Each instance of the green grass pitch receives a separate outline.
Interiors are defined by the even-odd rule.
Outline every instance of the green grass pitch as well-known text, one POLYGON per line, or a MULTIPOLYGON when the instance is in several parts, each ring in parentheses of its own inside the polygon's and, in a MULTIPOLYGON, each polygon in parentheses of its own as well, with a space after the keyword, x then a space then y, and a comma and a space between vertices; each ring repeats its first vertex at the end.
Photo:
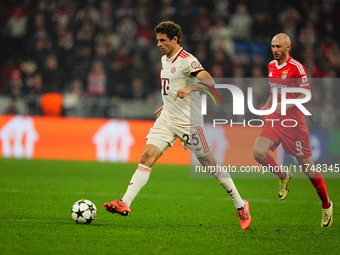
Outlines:
POLYGON ((28 160, 0 159, 0 254, 340 254, 339 236, 340 216, 340 179, 326 179, 329 194, 335 206, 334 225, 329 229, 320 228, 321 214, 320 201, 308 179, 293 179, 290 186, 290 193, 285 201, 279 201, 277 196, 278 180, 273 178, 251 179, 233 179, 243 197, 249 201, 252 218, 252 226, 248 231, 241 230, 233 203, 214 179, 196 179, 190 178, 189 168, 184 166, 155 165, 148 183, 142 190, 132 205, 132 214, 127 217, 107 213, 103 208, 104 202, 122 197, 129 181, 136 168, 136 164, 121 164, 90 162, 28 160), (74 202, 83 198, 88 199, 96 204, 98 211, 97 219, 89 225, 76 224, 71 217, 71 208, 74 202))

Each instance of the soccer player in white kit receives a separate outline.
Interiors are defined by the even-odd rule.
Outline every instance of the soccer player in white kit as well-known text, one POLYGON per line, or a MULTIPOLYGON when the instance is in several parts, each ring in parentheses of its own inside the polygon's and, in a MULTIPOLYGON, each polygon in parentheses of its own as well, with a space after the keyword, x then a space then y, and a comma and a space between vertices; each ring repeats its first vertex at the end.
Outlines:
MULTIPOLYGON (((198 91, 200 87, 204 88, 207 85, 214 86, 214 80, 207 71, 205 71, 197 59, 192 55, 184 50, 180 45, 182 34, 180 26, 171 21, 168 21, 159 23, 155 28, 158 43, 157 45, 164 55, 161 59, 162 64, 161 77, 161 81, 162 85, 161 92, 164 104, 155 112, 157 118, 147 137, 147 142, 144 153, 142 155, 137 169, 131 180, 126 192, 122 199, 109 202, 104 204, 105 209, 112 213, 116 213, 126 216, 131 213, 130 206, 132 202, 140 190, 147 182, 151 172, 151 168, 160 156, 179 138, 183 146, 183 149, 191 149, 199 161, 204 166, 217 166, 217 163, 206 140, 203 128, 203 118, 200 112, 201 99, 198 91), (202 83, 195 83, 195 78, 200 82, 202 83)), ((215 171, 210 173, 214 176, 225 190, 231 197, 235 205, 242 229, 247 229, 251 222, 251 217, 249 211, 249 203, 241 198, 228 172, 215 171)))

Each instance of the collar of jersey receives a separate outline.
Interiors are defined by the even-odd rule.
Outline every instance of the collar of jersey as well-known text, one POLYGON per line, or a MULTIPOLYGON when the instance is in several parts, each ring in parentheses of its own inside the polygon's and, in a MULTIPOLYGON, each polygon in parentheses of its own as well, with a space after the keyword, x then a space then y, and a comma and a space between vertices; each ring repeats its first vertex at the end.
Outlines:
POLYGON ((286 63, 290 61, 292 57, 290 55, 286 62, 280 65, 279 66, 277 61, 276 60, 276 65, 277 69, 280 69, 288 64, 286 63))
POLYGON ((175 53, 171 58, 167 59, 167 61, 171 61, 172 64, 175 60, 176 60, 179 55, 183 50, 182 46, 178 51, 178 52, 175 53))

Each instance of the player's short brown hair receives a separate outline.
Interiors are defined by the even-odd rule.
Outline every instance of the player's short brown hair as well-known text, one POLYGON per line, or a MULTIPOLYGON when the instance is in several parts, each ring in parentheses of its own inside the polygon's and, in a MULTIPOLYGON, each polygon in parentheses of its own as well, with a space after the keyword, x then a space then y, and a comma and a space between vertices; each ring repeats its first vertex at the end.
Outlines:
POLYGON ((177 24, 171 21, 165 21, 160 23, 155 27, 155 29, 154 30, 156 34, 159 33, 166 34, 169 39, 172 40, 174 37, 175 35, 178 39, 178 44, 180 44, 181 43, 182 33, 181 27, 177 24))

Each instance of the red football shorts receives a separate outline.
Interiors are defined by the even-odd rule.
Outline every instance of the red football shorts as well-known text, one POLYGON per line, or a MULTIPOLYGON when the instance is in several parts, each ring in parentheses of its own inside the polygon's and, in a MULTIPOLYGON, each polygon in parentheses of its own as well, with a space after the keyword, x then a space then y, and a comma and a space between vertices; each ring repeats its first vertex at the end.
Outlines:
POLYGON ((260 132, 259 136, 267 138, 275 142, 275 144, 271 148, 272 152, 282 143, 283 149, 288 153, 298 158, 308 158, 312 156, 311 147, 310 149, 309 133, 307 128, 299 128, 298 126, 294 127, 285 128, 274 126, 273 128, 270 123, 266 123, 260 132))

